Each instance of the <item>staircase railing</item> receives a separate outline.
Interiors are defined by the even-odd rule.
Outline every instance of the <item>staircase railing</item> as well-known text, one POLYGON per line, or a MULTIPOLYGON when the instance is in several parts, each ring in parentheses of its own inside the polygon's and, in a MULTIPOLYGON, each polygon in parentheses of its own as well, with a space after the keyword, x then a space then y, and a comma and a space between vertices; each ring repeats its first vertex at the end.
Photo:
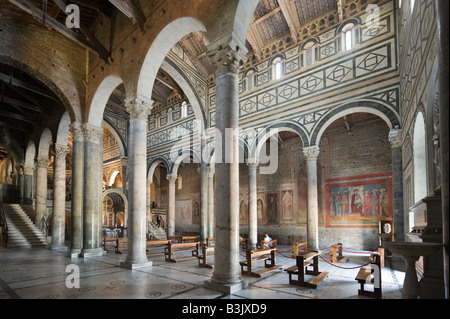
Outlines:
POLYGON ((5 245, 7 245, 8 239, 8 227, 6 217, 2 203, 0 201, 0 227, 2 228, 2 232, 3 240, 5 243, 5 245))

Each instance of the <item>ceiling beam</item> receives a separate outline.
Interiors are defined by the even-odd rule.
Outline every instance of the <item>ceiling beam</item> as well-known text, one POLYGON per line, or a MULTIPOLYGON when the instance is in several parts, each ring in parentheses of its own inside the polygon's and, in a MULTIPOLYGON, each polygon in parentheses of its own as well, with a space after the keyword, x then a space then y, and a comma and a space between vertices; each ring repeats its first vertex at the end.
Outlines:
POLYGON ((300 22, 299 20, 297 11, 295 7, 295 4, 292 4, 292 1, 288 0, 278 0, 278 3, 289 27, 292 39, 293 39, 294 43, 297 43, 299 39, 298 38, 298 34, 300 27, 300 22))
MULTIPOLYGON (((18 106, 21 109, 23 108, 29 110, 43 114, 43 110, 39 107, 38 106, 26 103, 27 102, 20 101, 16 99, 4 96, 0 98, 1 102, 2 101, 6 104, 8 104, 12 106, 17 109, 18 106)), ((23 110, 21 110, 19 111, 23 112, 23 110)))
POLYGON ((145 25, 146 18, 142 11, 136 4, 133 0, 109 0, 109 2, 113 4, 116 8, 132 20, 133 24, 137 25, 141 31, 141 32, 145 33, 144 23, 145 25))
POLYGON ((177 88, 176 87, 175 85, 170 83, 167 79, 163 78, 160 74, 157 74, 156 79, 158 81, 170 89, 175 93, 176 93, 181 96, 183 95, 181 91, 177 88))
POLYGON ((18 125, 11 124, 11 122, 5 122, 0 120, 0 126, 3 127, 15 130, 17 130, 30 133, 30 129, 26 127, 18 125))
POLYGON ((5 84, 11 85, 15 87, 19 87, 46 97, 54 100, 56 101, 58 100, 54 97, 50 95, 41 88, 39 87, 24 81, 5 74, 4 73, 0 73, 0 81, 5 82, 5 84))
POLYGON ((31 118, 27 117, 17 114, 13 113, 3 110, 1 110, 0 113, 0 117, 10 118, 13 119, 30 123, 34 124, 34 123, 36 119, 31 118))
MULTIPOLYGON (((45 23, 46 26, 50 27, 78 44, 84 48, 91 51, 96 54, 104 61, 108 64, 110 59, 110 54, 102 45, 101 47, 92 43, 85 37, 78 33, 73 31, 50 16, 46 16, 45 23)), ((44 12, 31 4, 25 0, 10 0, 8 1, 20 8, 24 11, 31 15, 37 20, 42 22, 42 17, 44 16, 44 12)))
POLYGON ((99 0, 95 1, 91 0, 70 0, 70 3, 73 3, 86 8, 89 9, 93 10, 99 13, 101 13, 108 17, 112 17, 112 6, 108 5, 108 3, 103 0, 99 0))

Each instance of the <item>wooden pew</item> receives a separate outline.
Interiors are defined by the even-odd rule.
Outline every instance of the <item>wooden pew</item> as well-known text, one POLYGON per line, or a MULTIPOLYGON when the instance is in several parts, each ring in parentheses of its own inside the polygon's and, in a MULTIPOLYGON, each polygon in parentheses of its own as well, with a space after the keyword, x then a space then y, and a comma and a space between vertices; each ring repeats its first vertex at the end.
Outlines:
POLYGON ((305 241, 303 242, 293 243, 293 249, 289 251, 289 255, 292 259, 292 257, 296 258, 298 255, 307 253, 307 242, 305 241))
POLYGON ((275 240, 268 241, 264 241, 264 240, 260 242, 260 245, 261 249, 267 249, 276 248, 277 246, 277 239, 273 239, 275 240))
POLYGON ((167 240, 151 240, 153 241, 148 241, 146 242, 146 246, 147 256, 152 256, 161 255, 165 253, 166 252, 162 251, 154 253, 148 253, 153 249, 165 249, 166 245, 171 241, 167 240))
POLYGON ((104 236, 103 239, 103 249, 106 251, 113 250, 115 251, 116 249, 117 237, 108 237, 104 236))
POLYGON ((199 236, 182 236, 181 241, 182 243, 195 242, 199 242, 200 238, 199 236))
POLYGON ((378 299, 382 299, 382 291, 381 268, 381 256, 378 254, 373 254, 371 258, 372 259, 370 268, 366 267, 362 267, 358 273, 355 279, 360 284, 360 288, 357 295, 370 297, 378 299), (365 285, 369 283, 374 285, 373 291, 369 291, 365 290, 365 285), (375 269, 373 278, 371 278, 372 274, 372 263, 375 269))
POLYGON ((202 245, 201 249, 203 253, 197 256, 199 264, 199 267, 206 268, 213 268, 214 264, 208 264, 207 262, 207 258, 210 257, 214 257, 214 246, 207 247, 209 246, 206 245, 202 245), (213 254, 208 254, 209 252, 213 252, 213 254))
POLYGON ((329 272, 319 272, 319 252, 313 251, 302 255, 298 255, 296 258, 296 265, 284 270, 289 273, 289 284, 307 287, 316 289, 322 280, 329 276, 329 272), (317 276, 307 283, 305 280, 305 275, 310 275, 317 276), (299 278, 296 280, 291 277, 295 275, 299 278), (308 269, 309 265, 313 267, 313 271, 308 269))
POLYGON ((283 265, 276 265, 276 254, 277 248, 271 248, 269 249, 259 249, 255 250, 247 249, 246 252, 246 260, 240 262, 241 269, 241 273, 245 275, 259 278, 263 275, 276 270, 283 268, 283 265), (253 271, 253 264, 260 261, 264 261, 264 265, 265 269, 258 271, 253 271), (271 261, 268 265, 267 261, 271 261), (243 268, 246 267, 246 270, 243 268))
POLYGON ((199 248, 200 245, 199 242, 177 243, 173 243, 169 241, 170 242, 166 245, 164 255, 165 253, 165 261, 174 262, 195 258, 198 256, 199 248), (174 254, 181 253, 185 253, 190 251, 192 255, 190 256, 181 257, 176 259, 174 258, 174 254))
POLYGON ((171 236, 167 237, 168 239, 169 240, 173 243, 182 243, 182 240, 183 236, 171 236))
POLYGON ((329 253, 325 253, 326 259, 328 261, 334 263, 339 263, 343 264, 348 261, 349 257, 347 256, 344 257, 342 254, 343 244, 341 243, 337 243, 339 244, 333 245, 331 247, 331 252, 329 253))
POLYGON ((116 243, 116 253, 121 254, 125 251, 127 251, 128 245, 128 238, 117 238, 116 243))

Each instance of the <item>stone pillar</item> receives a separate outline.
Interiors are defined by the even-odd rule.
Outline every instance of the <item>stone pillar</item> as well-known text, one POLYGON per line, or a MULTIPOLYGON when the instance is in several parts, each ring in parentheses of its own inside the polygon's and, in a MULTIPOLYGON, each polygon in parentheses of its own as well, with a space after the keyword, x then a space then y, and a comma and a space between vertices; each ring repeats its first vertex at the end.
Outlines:
POLYGON ((35 167, 34 165, 28 164, 24 164, 23 168, 24 170, 24 191, 23 189, 24 197, 24 203, 27 204, 31 204, 32 202, 32 192, 33 178, 35 167))
POLYGON ((320 153, 320 150, 318 146, 311 146, 303 149, 304 155, 306 159, 307 163, 307 173, 308 201, 307 224, 307 237, 308 247, 312 249, 319 249, 319 241, 318 234, 319 236, 318 225, 318 191, 317 168, 317 160, 320 153))
POLYGON ((396 128, 391 130, 389 134, 389 140, 391 144, 392 148, 392 187, 393 191, 392 195, 393 201, 393 212, 394 234, 394 241, 404 241, 405 239, 404 227, 405 221, 403 202, 403 174, 402 151, 402 130, 396 128))
POLYGON ((249 168, 249 188, 248 211, 248 228, 249 230, 248 243, 252 249, 256 248, 257 242, 257 169, 260 162, 254 162, 246 161, 249 168))
POLYGON ((129 202, 128 213, 128 253, 125 261, 121 265, 122 267, 134 269, 153 265, 148 260, 146 253, 147 209, 147 121, 152 108, 152 102, 144 101, 134 97, 126 101, 126 108, 130 116, 129 158, 128 185, 128 198, 129 202))
POLYGON ((123 183, 122 188, 123 193, 128 197, 128 190, 127 186, 128 182, 128 171, 129 161, 128 157, 121 157, 122 171, 122 179, 123 183))
POLYGON ((83 241, 83 197, 84 189, 83 185, 84 177, 84 135, 80 123, 75 122, 70 125, 70 130, 73 136, 72 159, 72 177, 71 200, 71 226, 70 245, 69 256, 73 258, 78 257, 81 252, 83 241))
POLYGON ((441 134, 440 138, 441 166, 441 185, 442 207, 443 240, 444 248, 443 256, 444 264, 445 298, 449 299, 449 222, 449 146, 449 129, 448 125, 449 111, 449 75, 448 71, 449 41, 449 21, 448 17, 449 7, 449 1, 443 0, 436 0, 437 16, 438 51, 439 67, 439 90, 440 106, 439 110, 441 127, 440 125, 441 134))
POLYGON ((232 293, 243 288, 247 283, 242 280, 240 275, 239 256, 239 143, 237 134, 229 134, 231 130, 235 130, 239 127, 238 76, 238 70, 243 64, 245 57, 245 52, 241 52, 235 43, 229 43, 214 48, 209 54, 216 68, 216 108, 215 169, 216 177, 215 182, 216 198, 215 262, 212 278, 204 282, 206 287, 228 293, 232 293), (225 159, 221 158, 223 153, 225 159))
MULTIPOLYGON (((206 162, 202 157, 200 165, 200 239, 202 243, 206 243, 207 236, 208 230, 208 167, 206 162)), ((206 145, 206 140, 203 136, 201 139, 201 154, 205 153, 203 152, 206 145)))
POLYGON ((58 250, 67 248, 65 245, 65 212, 66 178, 66 156, 69 152, 68 146, 55 145, 54 174, 54 188, 53 211, 52 236, 52 249, 58 250))
POLYGON ((176 207, 175 203, 176 195, 176 187, 175 183, 177 179, 177 175, 167 175, 167 178, 169 182, 168 201, 169 201, 168 206, 168 213, 167 217, 168 229, 168 236, 175 236, 175 223, 176 207))
POLYGON ((18 202, 21 204, 25 203, 24 202, 24 164, 18 164, 16 167, 17 174, 17 178, 18 198, 18 202))
POLYGON ((208 167, 208 222, 207 220, 208 226, 208 233, 207 237, 210 238, 214 238, 215 213, 214 200, 214 179, 215 171, 214 167, 208 167))
POLYGON ((81 257, 101 256, 103 253, 102 242, 102 238, 100 230, 100 224, 102 209, 101 205, 102 181, 99 172, 99 165, 103 160, 100 155, 103 147, 101 140, 103 133, 102 129, 88 124, 83 124, 82 128, 84 135, 84 163, 83 216, 83 245, 81 253, 81 257))
POLYGON ((39 227, 41 226, 41 221, 43 217, 46 217, 47 213, 47 165, 49 161, 48 157, 38 156, 36 158, 36 192, 35 225, 39 227))

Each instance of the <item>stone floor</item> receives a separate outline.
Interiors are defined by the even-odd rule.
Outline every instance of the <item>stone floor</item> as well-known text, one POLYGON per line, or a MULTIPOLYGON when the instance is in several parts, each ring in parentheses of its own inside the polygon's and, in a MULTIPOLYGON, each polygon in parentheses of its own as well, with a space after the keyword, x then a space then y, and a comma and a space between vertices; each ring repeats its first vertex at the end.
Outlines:
MULTIPOLYGON (((229 295, 204 288, 204 281, 211 277, 212 270, 199 267, 196 259, 173 263, 165 262, 163 255, 149 257, 154 266, 134 270, 125 269, 119 266, 126 256, 110 252, 100 257, 69 259, 65 253, 44 249, 7 249, 0 246, 0 299, 168 299, 194 300, 199 299, 232 299, 236 300, 255 299, 340 299, 371 299, 358 296, 359 285, 354 279, 361 265, 368 263, 370 255, 353 252, 343 253, 351 257, 347 263, 334 265, 320 258, 320 270, 330 272, 330 276, 322 282, 317 289, 313 289, 289 285, 287 273, 282 270, 276 271, 259 278, 242 277, 249 282, 249 287, 229 295), (73 264, 78 266, 80 274, 80 288, 68 288, 66 282, 71 283, 69 275, 73 275, 66 267, 73 264)), ((382 279, 383 299, 402 299, 402 287, 404 279, 404 264, 398 258, 387 258, 386 266, 382 271, 382 279)), ((288 258, 287 247, 281 247, 277 256, 277 263, 288 267, 295 264, 295 260, 288 258)), ((240 257, 244 259, 243 252, 240 257)))

